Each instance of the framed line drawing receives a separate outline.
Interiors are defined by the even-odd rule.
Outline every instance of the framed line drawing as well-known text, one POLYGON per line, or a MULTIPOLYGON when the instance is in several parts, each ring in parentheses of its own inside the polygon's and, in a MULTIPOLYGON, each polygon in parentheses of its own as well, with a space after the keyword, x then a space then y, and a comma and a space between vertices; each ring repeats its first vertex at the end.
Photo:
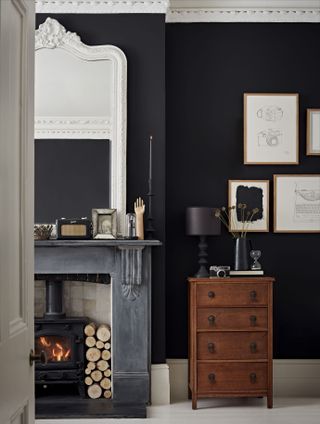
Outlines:
POLYGON ((252 165, 287 164, 297 165, 299 162, 299 95, 295 93, 291 94, 263 93, 244 93, 244 164, 252 165))
POLYGON ((274 175, 274 232, 285 233, 320 233, 320 174, 290 174, 288 175, 274 175))
POLYGON ((316 156, 320 155, 320 109, 307 109, 307 145, 306 154, 310 156, 314 155, 316 156))
POLYGON ((230 231, 235 232, 241 232, 243 229, 243 220, 245 223, 245 230, 248 232, 269 232, 269 180, 229 180, 228 185, 228 202, 230 218, 230 231), (241 208, 239 205, 245 205, 242 216, 241 208), (253 215, 252 211, 256 209, 257 210, 253 215), (230 208, 235 206, 231 211, 230 208))

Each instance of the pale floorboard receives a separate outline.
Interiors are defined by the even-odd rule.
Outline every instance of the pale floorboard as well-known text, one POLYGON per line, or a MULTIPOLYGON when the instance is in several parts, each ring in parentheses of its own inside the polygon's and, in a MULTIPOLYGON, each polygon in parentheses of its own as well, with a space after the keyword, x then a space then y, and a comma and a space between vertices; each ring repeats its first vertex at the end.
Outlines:
POLYGON ((35 424, 141 424, 152 421, 156 424, 256 424, 320 424, 320 393, 318 398, 278 398, 274 399, 274 408, 269 411, 266 407, 266 399, 212 399, 200 400, 198 405, 199 409, 194 412, 191 408, 191 402, 181 402, 163 406, 152 406, 148 408, 148 419, 83 419, 55 420, 37 420, 35 424))

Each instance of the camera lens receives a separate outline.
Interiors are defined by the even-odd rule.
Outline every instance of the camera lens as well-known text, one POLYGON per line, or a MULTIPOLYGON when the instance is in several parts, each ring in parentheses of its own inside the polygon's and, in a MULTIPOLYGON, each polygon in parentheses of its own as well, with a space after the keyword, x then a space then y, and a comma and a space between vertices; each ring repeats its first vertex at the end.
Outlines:
POLYGON ((219 269, 217 272, 217 276, 221 278, 226 277, 226 271, 222 269, 219 269))

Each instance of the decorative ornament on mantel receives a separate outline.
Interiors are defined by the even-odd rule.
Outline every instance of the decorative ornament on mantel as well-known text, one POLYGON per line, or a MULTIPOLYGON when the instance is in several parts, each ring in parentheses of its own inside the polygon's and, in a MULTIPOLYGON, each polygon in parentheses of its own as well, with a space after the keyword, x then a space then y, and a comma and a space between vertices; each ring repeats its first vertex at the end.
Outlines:
POLYGON ((139 196, 134 203, 134 209, 136 217, 136 235, 139 240, 144 240, 144 219, 145 205, 143 199, 139 196))

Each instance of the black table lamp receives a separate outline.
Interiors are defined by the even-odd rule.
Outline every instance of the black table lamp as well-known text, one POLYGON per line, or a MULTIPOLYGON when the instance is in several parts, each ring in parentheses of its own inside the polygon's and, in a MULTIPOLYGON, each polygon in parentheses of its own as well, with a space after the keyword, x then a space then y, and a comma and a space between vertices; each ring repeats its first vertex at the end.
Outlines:
POLYGON ((207 249, 206 236, 215 235, 220 235, 221 231, 221 223, 219 219, 215 217, 214 213, 215 207, 188 207, 186 210, 186 235, 198 236, 200 237, 198 258, 199 269, 195 276, 195 277, 200 278, 207 278, 209 275, 208 271, 206 267, 207 263, 207 249))

